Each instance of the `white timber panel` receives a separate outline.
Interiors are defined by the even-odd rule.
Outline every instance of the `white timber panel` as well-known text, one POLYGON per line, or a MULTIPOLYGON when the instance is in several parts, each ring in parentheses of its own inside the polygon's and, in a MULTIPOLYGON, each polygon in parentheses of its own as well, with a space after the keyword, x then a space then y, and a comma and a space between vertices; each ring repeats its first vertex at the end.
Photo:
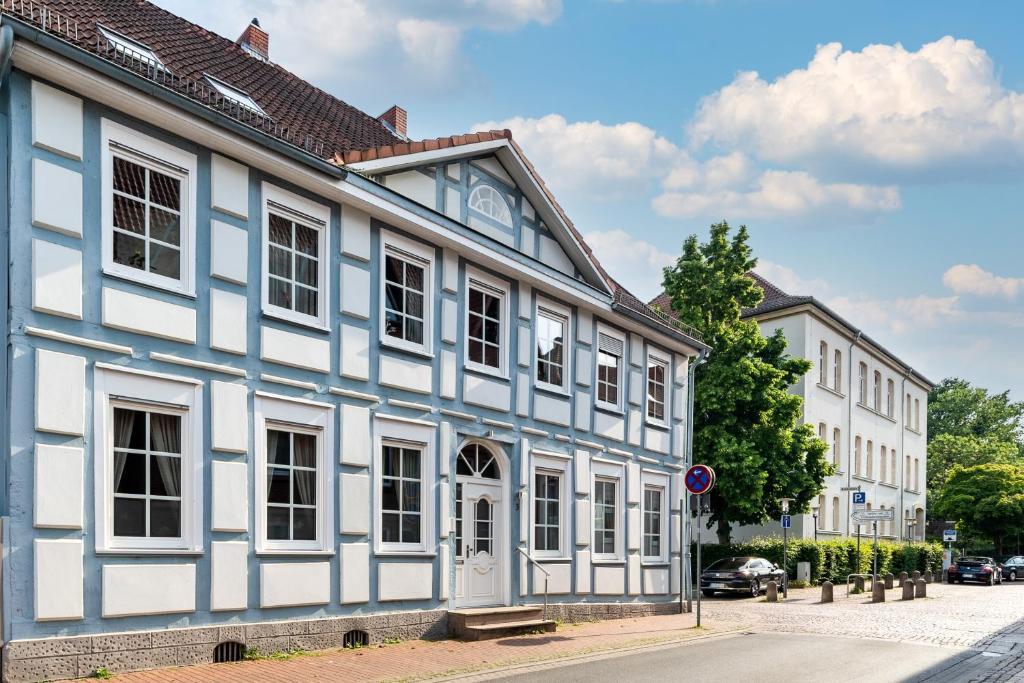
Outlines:
POLYGON ((443 421, 439 423, 439 460, 438 477, 448 477, 450 473, 450 464, 454 454, 454 442, 452 425, 449 422, 443 421))
POLYGON ((594 593, 598 595, 622 595, 625 591, 625 567, 620 565, 612 566, 594 565, 594 593))
POLYGON ((444 249, 443 255, 442 289, 452 293, 457 293, 459 284, 458 269, 458 254, 449 249, 444 249))
POLYGON ((340 600, 341 604, 348 604, 365 603, 369 601, 369 576, 370 566, 369 561, 370 549, 368 543, 342 543, 339 547, 341 581, 340 600))
POLYGON ((591 554, 589 550, 578 550, 576 553, 576 588, 575 592, 578 594, 589 594, 591 591, 591 573, 592 569, 591 560, 591 554))
POLYGON ((35 429, 40 431, 79 436, 84 435, 85 405, 85 387, 86 359, 82 357, 39 349, 36 353, 35 429))
POLYGON ((576 350, 576 381, 579 386, 591 386, 593 370, 591 365, 592 361, 592 355, 589 349, 578 347, 576 350))
POLYGON ((685 442, 686 426, 683 424, 678 424, 673 427, 672 434, 673 434, 672 443, 672 456, 678 459, 684 457, 685 453, 685 442))
POLYGON ((405 600, 430 600, 433 596, 433 563, 415 562, 402 563, 388 562, 383 562, 378 565, 378 598, 381 602, 405 600))
POLYGON ((326 604, 330 602, 330 587, 331 579, 330 562, 326 561, 296 563, 288 562, 263 562, 260 566, 260 606, 264 608, 326 604))
MULTIPOLYGON (((571 593, 572 573, 572 564, 568 562, 550 563, 543 563, 543 567, 550 575, 547 580, 548 588, 548 594, 552 595, 567 594, 571 593)), ((534 566, 533 579, 533 595, 544 595, 545 575, 538 567, 534 566)))
POLYGON ((669 450, 670 435, 669 430, 649 427, 645 431, 645 448, 649 450, 664 454, 668 454, 669 450))
POLYGON ((629 345, 630 361, 631 365, 638 367, 644 367, 644 345, 643 338, 636 334, 631 333, 629 339, 629 345))
POLYGON ((351 206, 344 206, 342 212, 341 229, 341 248, 344 255, 366 262, 370 261, 371 249, 371 229, 370 216, 366 213, 351 206))
POLYGON ((247 283, 248 245, 248 234, 245 230, 214 219, 211 223, 211 276, 234 283, 243 285, 247 283))
POLYGON ((524 489, 528 487, 531 477, 530 442, 529 438, 521 437, 519 441, 520 475, 519 486, 524 489))
POLYGON ((73 159, 81 159, 83 150, 83 100, 38 81, 33 81, 31 89, 32 129, 32 141, 34 145, 73 159))
POLYGON ((685 390, 681 387, 676 386, 673 390, 672 414, 674 421, 681 421, 684 419, 685 397, 685 390))
POLYGON ((534 255, 536 246, 536 233, 534 229, 524 224, 520 229, 520 251, 532 257, 534 255))
POLYGON ((643 569, 643 590, 644 594, 655 595, 665 595, 669 593, 670 589, 670 571, 668 567, 647 567, 643 569))
POLYGON ((212 208, 235 216, 244 219, 248 218, 249 188, 249 175, 247 167, 239 163, 216 154, 212 154, 211 179, 212 208))
POLYGON ((237 354, 245 355, 247 351, 247 300, 245 295, 211 288, 210 293, 210 342, 211 348, 237 354))
POLYGON ((528 321, 532 319, 532 295, 531 286, 520 282, 518 289, 518 310, 519 318, 528 321))
POLYGON ((419 203, 432 209, 436 208, 437 201, 436 196, 436 184, 434 179, 416 170, 411 170, 390 175, 384 177, 384 184, 389 188, 419 203))
POLYGON ((642 588, 642 567, 640 554, 638 553, 631 553, 628 557, 628 595, 640 595, 642 588))
POLYGON ((341 325, 341 347, 340 374, 347 378, 365 381, 369 380, 369 330, 364 329, 349 325, 341 325))
POLYGON ((215 531, 232 531, 243 532, 248 529, 248 465, 243 462, 233 462, 213 461, 211 469, 212 495, 211 529, 215 531))
POLYGON ((640 410, 636 409, 630 409, 628 415, 629 415, 628 430, 628 443, 633 446, 639 446, 641 442, 642 423, 640 410))
POLYGON ((82 316, 82 251, 34 238, 32 242, 33 249, 32 266, 33 277, 32 294, 32 308, 37 311, 80 320, 82 316))
POLYGON ((531 343, 531 328, 521 325, 518 328, 518 340, 517 345, 518 365, 522 367, 529 367, 531 363, 532 346, 531 343))
MULTIPOLYGON (((516 553, 519 557, 519 592, 521 597, 525 597, 528 593, 529 571, 527 558, 520 553, 516 553)), ((457 584, 457 593, 460 591, 457 584)))
POLYGON ((593 335, 592 316, 590 312, 581 309, 578 313, 577 320, 577 340, 582 343, 590 345, 593 340, 593 335))
MULTIPOLYGON (((451 532, 451 522, 452 518, 450 512, 450 484, 446 481, 440 481, 438 485, 440 503, 439 510, 440 521, 439 526, 439 539, 446 539, 451 532)), ((446 550, 442 548, 441 553, 442 555, 446 554, 446 550)), ((442 585, 443 581, 444 572, 442 573, 442 585)))
POLYGON ((628 530, 627 537, 627 547, 630 551, 639 550, 641 545, 641 511, 639 507, 632 506, 627 508, 627 526, 628 530))
POLYGON ((438 600, 445 601, 449 599, 450 564, 450 552, 447 545, 442 545, 439 554, 439 570, 440 574, 439 589, 439 593, 438 600))
POLYGON ((442 299, 442 341, 451 344, 455 344, 457 340, 457 334, 458 320, 457 316, 458 310, 458 306, 457 302, 451 299, 442 299))
POLYGON ((407 360, 388 355, 381 354, 379 358, 379 383, 382 385, 402 389, 416 393, 427 394, 432 393, 432 368, 430 364, 407 360))
POLYGON ((370 272, 363 268, 343 263, 341 267, 341 309, 343 313, 361 319, 370 319, 370 272))
POLYGON ((196 564, 109 564, 102 567, 102 617, 111 617, 195 612, 196 594, 196 564))
POLYGON ((517 416, 525 417, 529 417, 530 392, 529 377, 526 372, 517 372, 516 412, 517 416))
POLYGON ((574 462, 574 470, 575 492, 578 494, 588 495, 591 489, 590 472, 590 455, 588 451, 576 449, 575 453, 574 462))
POLYGON ((575 501, 576 533, 576 546, 589 547, 591 543, 591 511, 589 499, 578 499, 575 501))
POLYGON ((671 553, 679 553, 681 549, 680 541, 681 535, 680 523, 681 519, 679 512, 673 512, 671 515, 669 525, 670 525, 671 553))
POLYGON ((34 526, 48 528, 82 529, 83 525, 84 486, 83 481, 84 453, 82 448, 51 445, 37 443, 35 447, 34 490, 34 526))
POLYGON ((571 276, 574 271, 573 265, 566 255, 559 244, 553 239, 544 235, 539 235, 539 257, 542 262, 563 273, 571 276))
POLYGON ((369 533, 370 515, 370 478, 368 474, 342 473, 340 477, 340 510, 340 533, 345 534, 364 535, 369 533))
POLYGON ((83 229, 83 179, 80 173, 40 159, 33 159, 32 168, 32 222, 35 226, 51 230, 74 237, 81 237, 83 229))
POLYGON ((328 340, 294 333, 274 328, 263 326, 261 330, 261 359, 296 368, 325 372, 330 371, 330 344, 328 340))
POLYGON ((671 511, 679 511, 681 507, 681 501, 683 494, 683 476, 681 472, 677 472, 670 475, 671 507, 671 511))
POLYGON ((450 187, 445 187, 445 215, 456 221, 461 221, 461 197, 460 193, 457 189, 450 187))
POLYGON ((248 449, 249 419, 248 400, 248 391, 246 385, 217 381, 211 381, 211 447, 215 450, 238 453, 246 453, 248 449))
POLYGON ((369 467, 372 447, 371 434, 371 420, 370 411, 367 407, 343 404, 339 413, 340 417, 341 450, 340 459, 342 464, 364 467, 369 467))
POLYGON ((627 463, 627 504, 639 504, 641 501, 641 472, 639 463, 633 462, 627 463))
POLYGON ((616 441, 621 442, 625 440, 625 421, 621 415, 613 414, 598 409, 594 414, 594 433, 616 441))
POLYGON ((590 431, 591 425, 591 402, 590 395, 584 392, 577 391, 575 398, 575 411, 574 425, 577 430, 584 431, 590 431))
POLYGON ((196 343, 196 313, 195 309, 120 290, 104 287, 102 294, 102 324, 108 327, 160 338, 192 344, 196 343))
POLYGON ((442 398, 454 399, 456 395, 457 385, 457 369, 456 356, 455 352, 447 350, 442 350, 440 355, 441 365, 440 394, 442 398))
POLYGON ((677 594, 681 591, 680 582, 680 563, 677 561, 673 561, 670 567, 670 577, 671 591, 673 594, 677 594))
POLYGON ((210 607, 212 611, 245 610, 248 606, 248 543, 244 541, 234 541, 230 542, 211 542, 211 584, 210 607))
POLYGON ((34 553, 34 601, 35 617, 37 621, 82 619, 84 615, 84 581, 83 560, 84 542, 78 539, 35 539, 33 545, 34 553))
POLYGON ((511 395, 511 389, 508 383, 492 380, 468 373, 464 373, 463 401, 468 404, 490 408, 502 412, 510 411, 511 395))
POLYGON ((561 426, 569 427, 570 422, 570 401, 566 398, 558 398, 539 392, 534 392, 534 414, 537 420, 561 426))
POLYGON ((642 401, 643 382, 641 372, 634 369, 629 372, 629 384, 628 399, 630 404, 639 406, 642 401))

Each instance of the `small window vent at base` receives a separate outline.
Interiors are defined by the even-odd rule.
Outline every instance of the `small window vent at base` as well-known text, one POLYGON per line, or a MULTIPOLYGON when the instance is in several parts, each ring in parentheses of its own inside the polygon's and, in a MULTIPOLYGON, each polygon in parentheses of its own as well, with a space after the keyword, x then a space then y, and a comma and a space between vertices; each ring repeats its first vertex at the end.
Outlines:
POLYGON ((352 630, 345 633, 343 637, 343 646, 346 648, 354 648, 365 647, 369 645, 369 635, 366 631, 360 630, 352 630))
POLYGON ((243 660, 246 647, 243 644, 238 642, 229 641, 218 644, 214 650, 214 663, 238 662, 243 660))

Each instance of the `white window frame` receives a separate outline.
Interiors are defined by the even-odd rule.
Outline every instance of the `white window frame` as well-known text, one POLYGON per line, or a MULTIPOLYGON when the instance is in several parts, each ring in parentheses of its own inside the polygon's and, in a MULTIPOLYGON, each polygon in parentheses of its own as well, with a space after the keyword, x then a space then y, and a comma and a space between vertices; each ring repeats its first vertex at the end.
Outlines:
POLYGON ((858 376, 859 380, 858 389, 858 401, 862 406, 867 407, 868 395, 868 368, 866 363, 860 362, 858 365, 858 376))
POLYGON ((827 386, 828 382, 829 344, 823 340, 819 342, 819 378, 818 382, 823 386, 827 386))
POLYGON ((670 479, 669 474, 646 469, 641 472, 641 560, 643 564, 665 564, 669 563, 671 536, 670 532, 671 512, 671 504, 669 499, 670 487, 670 479), (659 533, 661 544, 661 554, 654 556, 645 555, 645 525, 647 509, 646 504, 646 493, 648 489, 658 489, 661 493, 661 517, 659 533))
MULTIPOLYGON (((433 556, 436 552, 435 510, 437 490, 436 475, 436 452, 435 448, 436 426, 426 422, 377 414, 375 418, 373 456, 371 467, 374 489, 374 493, 373 548, 375 555, 433 556), (382 541, 382 505, 383 474, 381 463, 384 444, 408 448, 418 448, 422 451, 421 469, 420 540, 419 544, 386 542, 382 541)), ((454 517, 452 517, 452 528, 454 534, 454 517)))
MULTIPOLYGON (((514 228, 514 220, 508 200, 504 193, 496 187, 486 182, 479 182, 471 188, 467 201, 467 206, 469 210, 501 225, 509 229, 514 228), (477 195, 482 193, 486 189, 494 193, 503 206, 507 215, 507 220, 503 217, 498 217, 474 207, 473 205, 474 199, 477 195)), ((492 198, 490 198, 491 203, 498 203, 492 198)))
POLYGON ((197 159, 196 155, 107 119, 101 119, 101 174, 102 268, 104 273, 151 286, 194 297, 196 292, 196 229, 197 159), (179 280, 114 262, 113 249, 113 160, 116 149, 118 155, 136 164, 179 180, 181 201, 179 209, 180 223, 180 263, 179 280))
POLYGON ((625 544, 626 522, 624 464, 600 462, 591 460, 591 503, 589 507, 591 532, 591 547, 593 551, 592 562, 597 563, 620 563, 625 561, 625 544), (614 481, 616 485, 616 523, 614 547, 614 553, 598 553, 596 541, 597 528, 594 517, 596 508, 596 484, 599 480, 608 481, 614 481))
POLYGON ((598 336, 598 342, 594 349, 594 361, 595 365, 594 376, 594 386, 595 406, 621 414, 624 410, 624 396, 626 385, 624 379, 627 371, 626 364, 626 356, 627 350, 625 334, 601 324, 597 326, 598 336), (600 338, 601 334, 617 340, 622 343, 622 352, 619 356, 617 375, 617 400, 614 404, 600 399, 598 390, 600 365, 600 338))
POLYGON ((204 73, 204 77, 208 82, 220 95, 244 108, 249 110, 261 116, 268 117, 266 113, 255 101, 248 93, 208 74, 204 73))
POLYGON ((262 184, 261 291, 261 303, 263 315, 270 317, 322 330, 329 330, 330 295, 328 273, 332 268, 330 261, 330 211, 329 207, 265 182, 262 184), (269 267, 270 227, 269 222, 272 203, 275 214, 318 232, 318 272, 317 283, 318 307, 317 316, 312 316, 293 310, 274 305, 270 301, 270 278, 269 267))
POLYGON ((643 411, 645 422, 649 425, 664 428, 668 428, 668 420, 671 410, 672 380, 671 369, 671 355, 654 348, 648 348, 646 362, 643 376, 644 388, 644 402, 643 411), (664 367, 664 400, 663 419, 659 420, 650 416, 648 407, 651 400, 649 384, 649 372, 652 365, 660 365, 664 367))
POLYGON ((570 484, 569 460, 565 458, 558 458, 534 452, 532 456, 532 462, 530 486, 530 533, 529 548, 532 555, 538 558, 551 559, 571 559, 570 506, 574 505, 574 498, 570 484), (536 476, 538 472, 559 475, 559 551, 536 550, 536 476))
POLYGON ((465 291, 463 311, 465 337, 463 347, 464 364, 467 369, 507 379, 509 375, 509 343, 510 287, 509 283, 473 267, 467 267, 465 275, 465 291), (470 360, 469 353, 469 332, 470 300, 469 291, 471 287, 492 296, 498 297, 500 301, 499 342, 498 360, 500 365, 496 368, 470 360))
POLYGON ((95 517, 96 531, 95 549, 97 553, 158 554, 201 554, 203 550, 203 442, 203 394, 204 382, 190 378, 124 369, 96 362, 93 388, 95 517), (116 538, 113 533, 113 410, 115 405, 170 412, 181 413, 181 538, 116 538))
POLYGON ((391 232, 381 230, 380 235, 381 239, 379 261, 379 337, 382 345, 418 354, 431 355, 433 338, 435 252, 431 247, 391 232), (418 266, 424 268, 423 319, 423 343, 419 344, 387 335, 385 331, 386 311, 386 258, 388 254, 418 266))
POLYGON ((535 331, 532 336, 533 352, 533 370, 534 384, 537 388, 564 395, 569 395, 572 384, 570 376, 571 366, 570 359, 575 351, 572 325, 571 312, 569 308, 555 303, 548 299, 538 296, 535 305, 535 322, 543 313, 546 317, 562 319, 565 331, 563 338, 562 371, 562 385, 555 385, 537 378, 537 371, 539 364, 538 333, 541 326, 534 324, 535 331))
POLYGON ((842 393, 842 352, 839 348, 834 350, 833 385, 833 389, 837 392, 842 393))
POLYGON ((102 25, 97 25, 98 29, 111 45, 115 51, 119 52, 127 58, 141 62, 149 62, 152 66, 169 73, 170 71, 151 48, 140 42, 102 25))
POLYGON ((336 461, 334 437, 334 405, 257 391, 254 398, 255 452, 253 475, 255 479, 255 547, 257 554, 274 555, 312 555, 333 554, 334 542, 334 465, 336 461), (319 475, 317 489, 317 538, 312 540, 272 540, 267 538, 266 506, 267 430, 272 429, 317 434, 317 470, 319 475))

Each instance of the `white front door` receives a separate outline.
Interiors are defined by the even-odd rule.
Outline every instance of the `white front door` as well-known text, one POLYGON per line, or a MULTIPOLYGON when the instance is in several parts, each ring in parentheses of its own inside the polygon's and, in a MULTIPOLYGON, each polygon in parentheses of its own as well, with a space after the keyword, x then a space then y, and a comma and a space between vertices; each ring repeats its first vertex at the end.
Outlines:
POLYGON ((458 478, 456 486, 457 527, 456 542, 456 602, 458 606, 481 606, 503 604, 502 566, 504 549, 501 542, 504 519, 501 482, 484 482, 458 478))

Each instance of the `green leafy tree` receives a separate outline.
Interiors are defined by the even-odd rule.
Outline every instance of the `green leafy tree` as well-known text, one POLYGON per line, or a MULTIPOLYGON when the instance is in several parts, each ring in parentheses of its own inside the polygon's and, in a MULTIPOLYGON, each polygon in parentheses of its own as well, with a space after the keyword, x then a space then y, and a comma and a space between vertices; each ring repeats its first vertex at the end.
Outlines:
POLYGON ((959 520, 970 531, 975 531, 992 539, 998 556, 1002 554, 1004 539, 1024 529, 1024 466, 997 462, 967 467, 954 465, 935 503, 935 509, 942 517, 959 520))
POLYGON ((928 415, 929 441, 941 435, 950 435, 997 440, 1017 444, 1019 450, 1024 440, 1024 403, 1010 401, 1008 391, 991 395, 987 389, 972 386, 967 380, 956 378, 946 378, 929 393, 928 415))
POLYGON ((960 435, 944 433, 932 437, 928 446, 928 490, 938 492, 943 486, 948 475, 954 466, 968 467, 974 465, 993 463, 1020 463, 1020 452, 1016 443, 992 437, 969 435, 960 435))
POLYGON ((821 489, 832 468, 825 458, 827 445, 815 435, 812 425, 800 424, 803 401, 789 389, 811 369, 810 361, 786 355, 786 339, 780 330, 765 338, 754 320, 741 320, 741 310, 758 305, 763 293, 747 274, 756 264, 748 240, 748 230, 742 226, 730 240, 730 227, 724 222, 711 226, 708 243, 701 244, 695 235, 689 236, 675 265, 665 268, 663 286, 678 317, 698 330, 713 350, 707 361, 695 370, 694 461, 710 465, 717 473, 717 484, 711 496, 709 527, 717 523, 720 543, 728 543, 732 524, 759 524, 781 513, 779 498, 792 498, 796 510, 804 510, 821 489))

